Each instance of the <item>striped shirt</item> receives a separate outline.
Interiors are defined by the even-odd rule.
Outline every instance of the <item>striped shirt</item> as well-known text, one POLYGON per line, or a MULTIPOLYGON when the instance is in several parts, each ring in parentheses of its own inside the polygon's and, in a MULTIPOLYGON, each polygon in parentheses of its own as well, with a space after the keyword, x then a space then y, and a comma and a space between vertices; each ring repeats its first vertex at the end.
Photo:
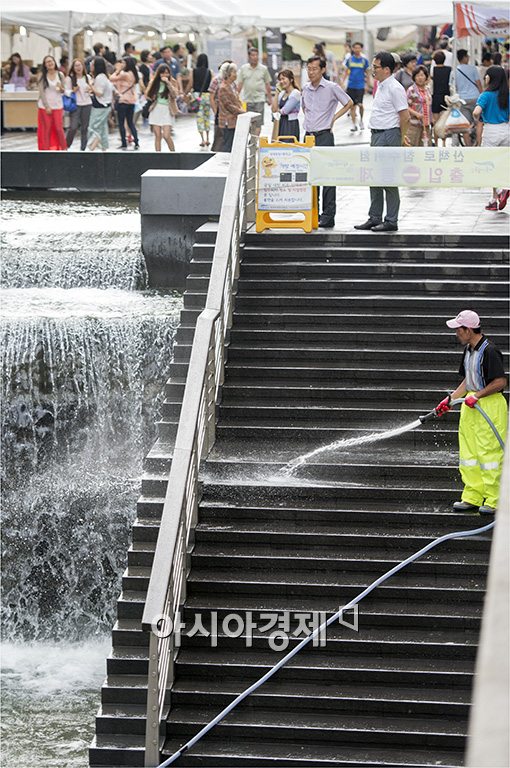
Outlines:
POLYGON ((479 391, 483 389, 492 381, 496 378, 505 377, 502 354, 483 334, 482 337, 474 349, 467 345, 464 351, 461 364, 459 368, 459 374, 466 378, 466 387, 467 391, 479 391))

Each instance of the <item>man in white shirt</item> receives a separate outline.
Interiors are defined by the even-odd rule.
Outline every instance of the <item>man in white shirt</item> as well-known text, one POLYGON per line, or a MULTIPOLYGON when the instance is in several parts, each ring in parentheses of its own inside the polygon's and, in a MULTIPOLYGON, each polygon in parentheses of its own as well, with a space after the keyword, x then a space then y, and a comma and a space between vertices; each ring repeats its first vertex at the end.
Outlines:
MULTIPOLYGON (((396 146, 407 145, 406 132, 409 119, 408 104, 405 89, 392 75, 395 67, 395 59, 390 52, 382 52, 375 55, 372 65, 373 78, 378 81, 378 87, 373 102, 369 126, 371 130, 371 146, 396 146)), ((398 215, 400 203, 398 187, 370 187, 371 203, 367 222, 353 227, 358 230, 371 230, 377 232, 398 231, 398 215), (384 194, 386 198, 386 215, 383 222, 384 194)))

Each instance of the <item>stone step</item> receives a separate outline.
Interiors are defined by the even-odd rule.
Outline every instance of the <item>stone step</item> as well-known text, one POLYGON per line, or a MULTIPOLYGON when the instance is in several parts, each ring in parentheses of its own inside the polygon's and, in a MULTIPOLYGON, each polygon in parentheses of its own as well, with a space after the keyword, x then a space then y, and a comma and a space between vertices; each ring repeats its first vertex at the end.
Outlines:
POLYGON ((146 705, 147 695, 147 675, 108 675, 101 689, 101 701, 103 705, 107 705, 124 704, 129 698, 129 702, 134 705, 146 705))
MULTIPOLYGON (((311 275, 317 277, 354 276, 430 277, 436 280, 439 276, 475 279, 509 279, 507 252, 477 251, 426 251, 414 249, 404 252, 373 252, 368 249, 356 251, 344 249, 333 251, 322 250, 302 256, 296 251, 292 254, 284 251, 270 252, 259 252, 246 249, 241 260, 241 278, 267 278, 271 276, 285 278, 300 276, 307 277, 311 275)), ((190 277, 209 277, 212 265, 212 255, 200 253, 195 250, 190 266, 190 277)))
MULTIPOLYGON (((247 382, 243 384, 232 384, 226 381, 222 389, 222 404, 231 406, 244 404, 255 401, 261 402, 268 401, 276 405, 290 402, 312 404, 333 404, 352 407, 361 401, 359 388, 352 386, 344 386, 340 383, 325 382, 321 387, 298 385, 289 385, 285 382, 277 383, 271 382, 254 386, 247 382)), ((391 389, 377 385, 363 390, 363 404, 367 407, 372 406, 374 410, 382 405, 386 407, 391 404, 397 407, 406 407, 415 406, 423 413, 430 411, 442 393, 435 388, 397 386, 391 389)), ((178 401, 179 391, 176 386, 167 385, 165 392, 168 400, 178 401)))
MULTIPOLYGON (((475 660, 477 646, 477 633, 473 631, 467 632, 425 632, 421 629, 375 627, 357 632, 351 628, 332 623, 325 631, 321 641, 317 638, 316 642, 317 652, 334 657, 339 655, 347 657, 352 654, 385 658, 392 663, 400 658, 455 660, 475 660)), ((287 618, 278 614, 270 615, 258 623, 246 616, 215 623, 210 616, 197 616, 194 622, 191 614, 187 614, 187 621, 182 621, 181 646, 184 650, 204 652, 209 648, 213 655, 216 647, 220 653, 232 653, 232 658, 253 649, 253 654, 291 650, 322 623, 326 621, 326 615, 317 613, 313 616, 308 614, 290 614, 287 618)), ((303 699, 307 698, 307 683, 303 680, 303 699)), ((399 693, 394 689, 393 695, 396 699, 399 693)), ((308 652, 314 648, 312 639, 308 652)), ((460 694, 465 698, 465 691, 460 694)), ((311 689, 318 688, 312 684, 311 689)), ((333 691, 338 695, 341 691, 333 691)), ((307 708, 303 701, 303 709, 307 708)))
MULTIPOLYGON (((229 570, 236 571, 243 569, 252 576, 260 571, 271 573, 283 571, 307 574, 311 571, 313 575, 326 572, 331 575, 341 573, 356 573, 365 569, 380 574, 387 572, 401 561, 403 556, 407 554, 404 547, 398 552, 394 549, 384 553, 375 548, 361 552, 359 548, 351 547, 350 551, 340 547, 330 547, 317 553, 311 553, 307 548, 287 545, 281 548, 272 546, 254 545, 248 549, 238 545, 223 546, 218 554, 217 545, 210 543, 206 545, 201 543, 196 547, 191 558, 192 566, 199 569, 214 568, 226 575, 229 570)), ((449 551, 442 551, 440 556, 425 555, 419 560, 406 566, 405 573, 411 575, 464 577, 467 565, 471 577, 486 579, 487 565, 483 552, 469 552, 459 547, 456 553, 449 551)), ((140 578, 147 578, 151 571, 147 575, 139 574, 140 578)))
MULTIPOLYGON (((272 361, 236 362, 229 361, 226 371, 226 384, 241 383, 255 385, 284 380, 293 385, 304 384, 319 387, 333 379, 335 383, 344 386, 365 386, 376 383, 379 387, 388 386, 397 378, 400 386, 426 380, 427 385, 450 391, 452 387, 452 375, 454 375, 453 386, 458 380, 458 373, 453 374, 452 366, 440 368, 436 365, 432 368, 427 368, 416 361, 415 367, 387 367, 390 360, 383 361, 387 364, 377 364, 370 360, 365 362, 357 359, 355 365, 347 361, 340 363, 317 361, 313 364, 298 359, 291 361, 281 361, 278 365, 272 361)), ((187 363, 177 363, 183 370, 187 370, 187 363)))
POLYGON ((105 768, 109 766, 112 768, 119 768, 119 766, 134 767, 140 767, 144 766, 145 743, 145 737, 138 734, 109 734, 96 734, 89 749, 89 765, 98 768, 105 768))
MULTIPOLYGON (((368 464, 362 460, 349 463, 339 460, 330 463, 317 461, 300 467, 293 474, 294 483, 299 483, 308 479, 342 485, 347 482, 355 483, 359 482, 386 485, 395 481, 409 483, 437 483, 444 487, 450 484, 455 484, 459 477, 457 463, 427 466, 418 459, 415 464, 386 464, 382 458, 379 464, 368 464)), ((275 483, 286 479, 288 464, 276 463, 261 465, 260 462, 215 461, 209 460, 205 468, 203 478, 207 482, 227 482, 234 483, 238 477, 246 481, 260 479, 267 482, 273 479, 275 483)), ((145 484, 143 490, 147 495, 156 494, 161 487, 162 482, 166 483, 168 474, 160 475, 146 473, 143 480, 145 484)))
MULTIPOLYGON (((283 424, 279 419, 250 419, 244 423, 222 419, 216 429, 217 440, 235 440, 244 439, 286 441, 292 440, 299 441, 309 440, 316 447, 338 441, 372 435, 377 431, 373 427, 369 429, 346 427, 345 423, 339 424, 328 423, 327 425, 309 423, 283 424)), ((430 424, 402 434, 392 440, 400 447, 405 446, 416 449, 429 449, 435 445, 441 450, 453 448, 456 432, 453 424, 447 428, 432 426, 430 424)), ((166 422, 158 422, 159 435, 165 440, 175 436, 178 425, 170 420, 166 422)))
MULTIPOLYGON (((335 253, 329 258, 306 260, 299 258, 291 261, 287 259, 275 259, 273 255, 267 256, 265 260, 253 258, 249 252, 244 255, 241 266, 241 278, 243 283, 247 280, 266 280, 271 277, 286 280, 300 278, 307 280, 334 279, 350 277, 363 278, 421 279, 434 281, 443 277, 449 280, 458 279, 462 281, 485 280, 508 281, 510 276, 508 263, 495 263, 492 259, 492 253, 478 254, 477 262, 466 262, 462 257, 456 260, 454 256, 447 260, 445 252, 441 254, 442 259, 431 259, 427 253, 423 260, 409 261, 372 260, 368 253, 363 260, 359 258, 352 260, 346 259, 342 252, 335 253)), ((192 275, 197 276, 207 276, 207 272, 195 268, 205 266, 203 262, 192 264, 192 275)))
MULTIPOLYGON (((296 244, 296 232, 275 230, 256 234, 253 228, 245 234, 245 245, 251 250, 256 248, 267 251, 272 251, 277 247, 296 249, 313 252, 322 247, 367 247, 374 252, 383 251, 388 248, 398 248, 406 250, 411 247, 445 249, 451 248, 460 249, 477 249, 480 244, 480 235, 476 233, 439 234, 435 233, 407 233, 397 232, 393 233, 351 232, 325 231, 320 229, 304 237, 301 231, 299 235, 299 240, 296 244)), ((483 245, 485 249, 508 249, 508 234, 499 234, 483 235, 483 245)))
MULTIPOLYGON (((339 748, 349 744, 377 745, 384 744, 421 746, 425 743, 429 748, 440 746, 447 748, 463 747, 467 729, 465 723, 448 721, 443 718, 422 718, 418 721, 404 717, 400 718, 387 716, 381 718, 364 715, 346 715, 340 720, 333 715, 322 714, 318 716, 312 713, 267 711, 260 709, 254 711, 238 708, 228 715, 217 727, 218 737, 255 738, 266 741, 281 740, 292 743, 299 741, 309 744, 316 742, 336 744, 339 748)), ((217 714, 213 709, 193 707, 174 706, 167 721, 167 728, 172 737, 186 739, 191 737, 217 714)))
MULTIPOLYGON (((252 547, 263 546, 272 548, 275 553, 299 546, 311 547, 315 553, 319 550, 323 553, 338 552, 349 559, 361 552, 365 552, 367 558, 380 547, 381 534, 373 520, 358 523, 349 521, 318 525, 310 522, 303 516, 302 520, 293 525, 285 521, 279 522, 278 517, 268 522, 261 521, 201 522, 196 530, 196 544, 214 546, 220 550, 247 545, 252 547)), ((384 545, 390 554, 401 560, 419 551, 437 537, 454 531, 445 527, 437 535, 417 526, 405 532, 388 524, 388 530, 384 529, 384 545)), ((481 558, 485 558, 490 550, 490 536, 485 533, 464 538, 448 540, 438 545, 442 552, 450 553, 457 562, 460 556, 471 557, 470 552, 476 553, 481 558)), ((484 521, 477 515, 455 530, 475 530, 484 525, 484 521)))
POLYGON ((122 646, 116 645, 110 654, 107 659, 107 675, 124 675, 128 674, 140 676, 148 674, 148 647, 146 644, 141 646, 136 646, 132 645, 122 646))
MULTIPOLYGON (((258 344, 262 346, 271 347, 287 342, 291 345, 302 344, 304 348, 311 346, 344 347, 348 346, 357 350, 364 347, 372 348, 379 345, 395 348, 410 348, 417 343, 416 331, 387 331, 381 330, 369 331, 365 329, 350 330, 340 327, 336 329, 313 328, 309 326, 298 329, 269 328, 241 329, 233 328, 230 335, 230 343, 235 346, 258 344)), ((427 333, 427 341, 433 349, 443 350, 458 356, 459 347, 454 334, 441 331, 427 333)), ((508 349, 508 333, 491 333, 490 338, 500 349, 508 349)), ((180 328, 176 337, 178 343, 192 343, 194 329, 180 328)))
MULTIPOLYGON (((394 299, 411 296, 425 296, 429 298, 435 295, 446 297, 451 294, 468 293, 472 288, 472 281, 466 280, 441 278, 439 274, 433 279, 399 279, 392 277, 375 279, 334 278, 315 279, 311 277, 304 279, 291 279, 271 275, 271 279, 247 279, 243 276, 239 282, 236 302, 241 298, 260 296, 271 296, 275 286, 275 280, 278 281, 278 298, 297 297, 309 297, 313 299, 326 298, 341 298, 345 295, 371 295, 377 292, 384 294, 391 291, 394 299)), ((508 280, 477 280, 477 303, 482 296, 507 298, 508 294, 508 280)), ((207 291, 209 281, 209 277, 190 276, 187 280, 187 290, 194 292, 207 291)))
MULTIPOLYGON (((200 525, 206 525, 210 528, 250 523, 254 529, 261 524, 273 524, 277 521, 288 532, 302 531, 305 523, 317 530, 330 526, 342 526, 342 532, 348 532, 353 526, 356 531, 374 534, 375 547, 383 525, 385 534, 384 544, 389 547, 388 538, 394 536, 400 541, 403 534, 422 535, 435 538, 449 531, 476 528, 481 521, 478 514, 459 514, 447 508, 424 509, 423 505, 418 503, 398 504, 393 505, 375 500, 365 500, 353 499, 342 504, 340 500, 336 503, 320 500, 314 503, 291 500, 285 505, 278 503, 276 507, 264 500, 257 504, 237 504, 202 499, 199 506, 200 525)), ((161 514, 160 507, 156 498, 154 514, 161 514)), ((371 539, 364 541, 367 546, 371 546, 371 539)), ((467 544, 473 539, 464 539, 463 543, 467 544)), ((454 541, 441 546, 448 548, 454 541)))
POLYGON ((111 704, 102 704, 100 709, 96 717, 96 734, 112 735, 117 734, 128 734, 141 736, 145 737, 146 715, 146 706, 142 704, 135 705, 111 704))
MULTIPOLYGON (((394 307, 388 307, 385 312, 378 307, 370 308, 365 313, 361 313, 354 308, 353 312, 345 313, 341 311, 324 313, 310 311, 305 306, 302 312, 292 312, 287 309, 279 311, 242 310, 235 306, 233 332, 249 329, 296 329, 302 332, 314 330, 339 331, 353 331, 361 334, 379 332, 413 334, 416 341, 416 334, 443 333, 446 327, 445 321, 455 313, 461 304, 457 304, 454 309, 446 310, 439 314, 437 310, 422 314, 414 314, 410 311, 402 310, 396 302, 394 307)), ((487 318, 481 317, 491 338, 493 331, 498 333, 500 338, 508 335, 508 314, 491 311, 487 318)), ((200 310, 184 310, 181 315, 184 325, 192 326, 200 310)))
MULTIPOLYGON (((354 356, 352 348, 341 346, 322 344, 318 346, 313 344, 283 343, 275 341, 275 346, 266 345, 262 342, 239 345, 232 343, 228 346, 228 360, 233 363, 247 359, 255 361, 277 359, 285 364, 296 361, 305 366, 312 366, 314 362, 333 363, 340 363, 347 359, 355 357, 356 364, 384 365, 391 358, 396 372, 401 368, 412 364, 455 372, 455 363, 459 361, 455 352, 438 350, 426 350, 419 348, 383 348, 379 347, 369 348, 365 345, 362 349, 356 349, 354 356)), ((186 354, 189 360, 189 346, 174 345, 174 353, 176 361, 186 354)), ((504 359, 508 362, 508 352, 503 352, 504 359)))
MULTIPOLYGON (((189 754, 179 758, 180 765, 195 768, 207 768, 251 766, 255 768, 268 768, 282 766, 293 768, 330 768, 334 767, 347 768, 425 768, 439 765, 443 768, 457 768, 463 762, 463 749, 431 750, 426 748, 418 749, 388 745, 375 747, 360 745, 355 747, 345 746, 340 750, 335 746, 319 743, 312 744, 272 742, 262 743, 257 739, 237 739, 230 735, 224 740, 217 736, 213 739, 205 739, 193 747, 189 754)), ((164 746, 164 755, 171 755, 183 745, 178 739, 168 738, 164 746)))
MULTIPOLYGON (((428 630, 432 627, 437 630, 454 631, 478 631, 483 609, 481 603, 460 602, 455 604, 422 600, 407 603, 403 600, 387 599, 379 594, 375 597, 369 595, 363 600, 359 610, 359 619, 361 631, 376 627, 416 629, 420 628, 428 630)), ((334 597, 322 595, 314 598, 301 596, 297 598, 279 594, 265 597, 249 595, 212 595, 204 593, 187 597, 182 614, 185 622, 194 621, 197 613, 203 614, 204 618, 215 613, 220 624, 232 613, 242 614, 251 613, 254 621, 259 622, 267 620, 267 613, 292 614, 303 612, 326 611, 329 617, 338 611, 341 606, 346 604, 347 599, 342 595, 334 597)), ((352 613, 347 612, 346 616, 352 623, 352 613)))
MULTIPOLYGON (((265 313, 278 311, 295 313, 303 310, 336 314, 340 311, 354 310, 370 312, 374 310, 394 310, 397 305, 401 313, 411 310, 418 310, 425 314, 442 312, 444 319, 453 316, 452 307, 463 307, 467 299, 457 291, 432 296, 416 294, 395 296, 391 294, 373 293, 348 293, 336 296, 323 294, 307 294, 281 295, 270 292, 256 295, 237 295, 235 303, 236 311, 259 311, 262 306, 265 313)), ((508 312, 508 299, 503 296, 497 298, 489 295, 478 297, 476 303, 479 317, 490 317, 492 313, 499 314, 508 312)), ((202 307, 204 303, 204 295, 189 291, 184 296, 184 305, 185 309, 202 307)))
MULTIPOLYGON (((263 570, 238 571, 228 570, 224 573, 217 569, 201 569, 195 568, 188 578, 188 592, 189 596, 213 594, 217 596, 223 593, 227 595, 237 596, 257 594, 261 599, 275 595, 282 595, 290 598, 337 597, 346 602, 357 596, 371 583, 382 574, 380 571, 368 573, 364 572, 343 572, 298 574, 281 571, 268 573, 263 570)), ((414 601, 418 606, 423 602, 437 601, 438 603, 463 602, 482 605, 485 594, 485 579, 481 577, 444 578, 426 575, 412 576, 406 573, 398 573, 389 581, 378 587, 377 592, 381 597, 398 601, 414 601)))

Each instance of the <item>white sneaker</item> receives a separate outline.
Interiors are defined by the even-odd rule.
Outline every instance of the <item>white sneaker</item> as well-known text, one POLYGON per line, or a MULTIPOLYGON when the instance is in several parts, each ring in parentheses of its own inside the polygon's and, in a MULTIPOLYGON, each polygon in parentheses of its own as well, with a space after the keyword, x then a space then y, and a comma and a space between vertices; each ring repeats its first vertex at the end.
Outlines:
POLYGON ((364 130, 365 127, 363 122, 361 120, 359 127, 360 131, 364 130))
POLYGON ((353 127, 349 130, 352 132, 357 132, 358 130, 358 129, 357 125, 353 125, 353 127))

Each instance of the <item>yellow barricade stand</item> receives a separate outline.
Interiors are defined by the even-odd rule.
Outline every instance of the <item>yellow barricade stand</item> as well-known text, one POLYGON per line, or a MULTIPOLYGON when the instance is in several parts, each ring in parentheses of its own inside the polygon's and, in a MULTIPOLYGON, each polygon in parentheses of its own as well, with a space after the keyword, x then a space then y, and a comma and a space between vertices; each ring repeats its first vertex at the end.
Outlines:
POLYGON ((318 227, 318 189, 309 184, 310 172, 311 149, 315 144, 315 136, 306 136, 304 142, 298 142, 295 136, 279 138, 275 141, 270 141, 264 137, 260 137, 258 154, 256 231, 261 232, 266 229, 279 228, 299 228, 309 233, 318 227), (274 216, 300 214, 301 218, 285 219, 274 216))

